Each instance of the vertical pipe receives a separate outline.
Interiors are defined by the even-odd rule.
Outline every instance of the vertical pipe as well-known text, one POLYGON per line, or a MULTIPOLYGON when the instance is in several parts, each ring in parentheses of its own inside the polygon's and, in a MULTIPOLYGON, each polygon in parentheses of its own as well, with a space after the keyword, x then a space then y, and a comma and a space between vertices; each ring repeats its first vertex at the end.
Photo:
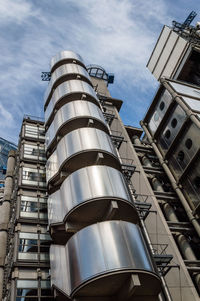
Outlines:
POLYGON ((3 203, 0 207, 0 300, 2 300, 3 288, 4 268, 6 253, 8 232, 8 226, 10 215, 10 202, 12 194, 13 186, 13 179, 15 163, 15 152, 16 151, 12 150, 9 152, 7 164, 7 170, 5 180, 5 186, 4 190, 3 203))
POLYGON ((138 136, 136 135, 135 134, 132 138, 133 145, 134 144, 139 146, 143 145, 142 144, 138 136))
MULTIPOLYGON (((162 284, 162 286, 164 293, 165 296, 167 301, 173 301, 170 294, 169 290, 166 284, 166 282, 163 276, 160 275, 161 280, 162 284)), ((148 245, 149 245, 153 255, 154 253, 154 252, 151 242, 150 238, 145 225, 144 221, 141 219, 140 218, 142 229, 143 227, 143 232, 145 236, 147 243, 148 241, 148 245)), ((164 301, 165 300, 161 294, 159 296, 159 300, 162 301, 164 301)))
POLYGON ((162 166, 170 181, 173 188, 176 192, 183 206, 190 221, 194 227, 199 237, 200 237, 200 225, 198 221, 194 215, 186 199, 181 190, 177 184, 177 183, 169 168, 163 158, 158 148, 154 142, 145 124, 141 121, 141 125, 145 132, 149 141, 153 148, 162 166))

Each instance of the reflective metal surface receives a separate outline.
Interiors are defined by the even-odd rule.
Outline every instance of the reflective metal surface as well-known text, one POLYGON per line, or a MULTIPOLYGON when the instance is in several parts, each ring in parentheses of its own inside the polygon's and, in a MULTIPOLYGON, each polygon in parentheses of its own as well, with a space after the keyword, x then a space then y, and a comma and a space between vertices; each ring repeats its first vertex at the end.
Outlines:
POLYGON ((165 77, 174 77, 181 63, 186 51, 189 47, 189 43, 186 39, 182 38, 179 34, 174 32, 170 27, 164 26, 162 31, 149 60, 147 66, 150 71, 155 77, 158 80, 165 77))
POLYGON ((119 210, 113 217, 115 219, 121 219, 134 222, 139 221, 128 189, 123 176, 118 170, 107 166, 97 166, 91 166, 80 169, 68 176, 62 184, 59 190, 49 196, 48 201, 48 216, 49 224, 60 223, 66 220, 80 224, 82 222, 88 223, 100 221, 106 218, 106 212, 108 213, 111 200, 118 200, 119 210))
MULTIPOLYGON (((107 125, 104 118, 102 113, 98 106, 90 102, 81 100, 76 100, 78 101, 73 101, 66 104, 61 107, 57 112, 54 118, 54 119, 46 133, 46 146, 47 148, 55 137, 60 127, 68 121, 69 122, 74 118, 78 118, 80 117, 87 116, 88 120, 90 118, 95 118, 97 119, 105 125, 105 128, 107 128, 107 125)), ((68 124, 67 127, 69 128, 68 124)))
POLYGON ((190 162, 193 156, 195 155, 199 148, 199 129, 193 124, 189 126, 181 136, 179 142, 176 147, 169 159, 169 166, 173 171, 176 178, 179 178, 183 172, 190 162))
MULTIPOLYGON (((90 160, 90 155, 88 152, 95 150, 95 152, 106 152, 113 156, 117 158, 116 150, 115 149, 108 134, 100 130, 93 128, 80 128, 69 133, 60 140, 57 145, 57 148, 49 158, 47 161, 47 178, 49 181, 51 175, 56 173, 58 167, 60 168, 70 157, 82 152, 87 153, 85 158, 86 162, 80 162, 80 164, 85 164, 87 167, 87 162, 91 161, 90 160)), ((74 157, 74 163, 79 165, 79 163, 76 157, 74 157)), ((76 169, 80 168, 82 166, 77 166, 76 169)))
POLYGON ((200 209, 200 162, 198 158, 197 159, 195 163, 194 161, 194 163, 186 177, 183 180, 183 188, 184 192, 191 202, 193 207, 193 210, 196 210, 199 215, 200 209))
MULTIPOLYGON (((45 114, 45 122, 47 122, 56 104, 64 97, 66 97, 66 101, 67 103, 67 97, 74 93, 81 93, 90 95, 94 100, 94 102, 98 104, 98 100, 93 88, 87 83, 83 81, 79 80, 70 80, 68 81, 63 83, 58 86, 53 93, 52 97, 46 109, 45 114)), ((69 102, 70 100, 70 99, 68 100, 69 102)))
POLYGON ((186 85, 174 82, 169 81, 171 82, 169 82, 170 84, 177 93, 178 94, 182 94, 190 97, 191 96, 197 98, 199 98, 200 100, 200 89, 196 88, 198 87, 193 87, 186 85))
POLYGON ((193 99, 188 97, 182 97, 184 101, 189 107, 191 110, 200 112, 200 100, 193 99))
POLYGON ((58 161, 57 152, 55 151, 47 161, 46 166, 46 178, 47 184, 51 178, 57 173, 59 169, 59 165, 58 161))
POLYGON ((48 98, 53 86, 55 83, 57 81, 63 77, 63 76, 71 74, 80 75, 84 77, 89 82, 90 82, 90 78, 88 73, 85 68, 79 65, 75 64, 72 64, 68 63, 70 64, 65 64, 60 66, 52 73, 50 82, 49 83, 44 96, 44 103, 46 102, 47 98, 48 98))
POLYGON ((166 153, 167 149, 168 150, 174 139, 180 130, 181 127, 186 120, 187 118, 186 114, 182 108, 178 105, 179 106, 176 106, 170 115, 165 123, 161 132, 159 135, 158 140, 158 146, 160 149, 162 153, 166 153))
POLYGON ((74 52, 70 51, 62 51, 58 53, 51 59, 51 69, 52 69, 54 65, 60 61, 67 59, 73 59, 81 62, 84 63, 82 57, 78 54, 74 52))
POLYGON ((160 284, 159 277, 154 274, 154 268, 150 258, 140 230, 138 226, 124 221, 107 221, 86 227, 72 236, 66 245, 65 250, 63 246, 51 245, 50 253, 51 255, 51 262, 52 284, 57 286, 68 295, 74 297, 83 295, 90 296, 107 296, 116 294, 127 279, 127 274, 137 273, 139 277, 141 285, 135 292, 136 295, 157 295, 160 290, 160 284), (67 286, 63 281, 66 276, 66 270, 69 275, 67 286), (63 256, 66 261, 66 265, 63 264, 63 256))
POLYGON ((169 92, 165 89, 162 93, 155 108, 153 114, 152 112, 152 116, 149 121, 148 127, 152 135, 154 135, 161 121, 167 110, 169 106, 172 101, 172 97, 169 92))

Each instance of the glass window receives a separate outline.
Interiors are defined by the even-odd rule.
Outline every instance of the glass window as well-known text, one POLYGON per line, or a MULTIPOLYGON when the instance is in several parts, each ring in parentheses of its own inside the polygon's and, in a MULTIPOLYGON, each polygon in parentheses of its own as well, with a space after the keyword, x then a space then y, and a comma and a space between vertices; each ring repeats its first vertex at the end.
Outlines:
POLYGON ((50 281, 48 280, 17 280, 16 300, 19 301, 40 301, 38 300, 46 301, 44 300, 52 301, 54 300, 52 294, 50 283, 50 281))
POLYGON ((45 148, 44 146, 40 146, 28 144, 24 144, 24 158, 39 160, 44 161, 46 160, 45 152, 45 148))
POLYGON ((32 233, 20 232, 19 235, 18 256, 18 260, 27 260, 36 261, 34 260, 41 261, 48 261, 49 259, 49 248, 51 239, 49 235, 48 234, 32 233))
POLYGON ((37 197, 39 198, 27 196, 21 196, 20 211, 20 217, 31 218, 43 219, 47 219, 47 199, 45 198, 37 197))
POLYGON ((40 186, 45 187, 46 185, 46 176, 45 169, 37 169, 25 167, 23 167, 22 170, 22 184, 24 184, 36 186, 40 186))
POLYGON ((30 125, 26 124, 25 127, 25 136, 29 137, 36 138, 44 139, 45 137, 45 131, 44 127, 40 126, 39 127, 36 125, 30 125))

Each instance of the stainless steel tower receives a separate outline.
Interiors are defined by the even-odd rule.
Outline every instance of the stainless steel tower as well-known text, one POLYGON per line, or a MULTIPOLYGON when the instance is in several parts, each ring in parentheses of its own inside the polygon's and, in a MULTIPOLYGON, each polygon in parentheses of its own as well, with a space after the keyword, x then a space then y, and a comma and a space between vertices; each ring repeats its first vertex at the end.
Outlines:
POLYGON ((48 201, 49 223, 50 232, 54 242, 50 248, 51 280, 57 298, 68 300, 142 300, 155 300, 161 288, 160 278, 157 272, 140 226, 140 219, 127 183, 122 172, 133 172, 134 166, 122 164, 118 151, 112 140, 111 131, 102 113, 106 110, 102 107, 101 98, 106 102, 119 102, 111 98, 107 89, 108 76, 102 68, 95 66, 89 68, 90 78, 82 59, 79 55, 69 51, 63 51, 51 60, 51 80, 45 96, 45 115, 47 134, 47 181, 49 196, 48 201), (94 91, 93 86, 95 86, 98 96, 94 91))

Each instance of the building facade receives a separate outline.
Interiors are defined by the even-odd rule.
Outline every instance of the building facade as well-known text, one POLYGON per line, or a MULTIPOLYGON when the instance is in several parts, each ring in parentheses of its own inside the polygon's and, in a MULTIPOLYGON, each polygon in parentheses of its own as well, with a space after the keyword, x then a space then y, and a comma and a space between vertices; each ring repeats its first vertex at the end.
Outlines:
POLYGON ((124 125, 119 115, 122 101, 111 97, 107 86, 115 79, 99 66, 91 65, 87 68, 79 55, 69 51, 63 51, 51 59, 51 77, 44 99, 45 122, 34 118, 24 117, 17 152, 11 152, 8 161, 4 196, 0 212, 4 219, 0 219, 0 242, 2 246, 0 256, 0 299, 6 301, 66 300, 82 301, 143 300, 178 301, 199 300, 200 273, 199 260, 199 191, 200 187, 199 160, 199 109, 198 64, 195 60, 198 55, 198 39, 191 41, 191 32, 177 31, 177 28, 164 28, 148 63, 149 69, 161 83, 158 91, 141 125, 143 129, 124 125))

